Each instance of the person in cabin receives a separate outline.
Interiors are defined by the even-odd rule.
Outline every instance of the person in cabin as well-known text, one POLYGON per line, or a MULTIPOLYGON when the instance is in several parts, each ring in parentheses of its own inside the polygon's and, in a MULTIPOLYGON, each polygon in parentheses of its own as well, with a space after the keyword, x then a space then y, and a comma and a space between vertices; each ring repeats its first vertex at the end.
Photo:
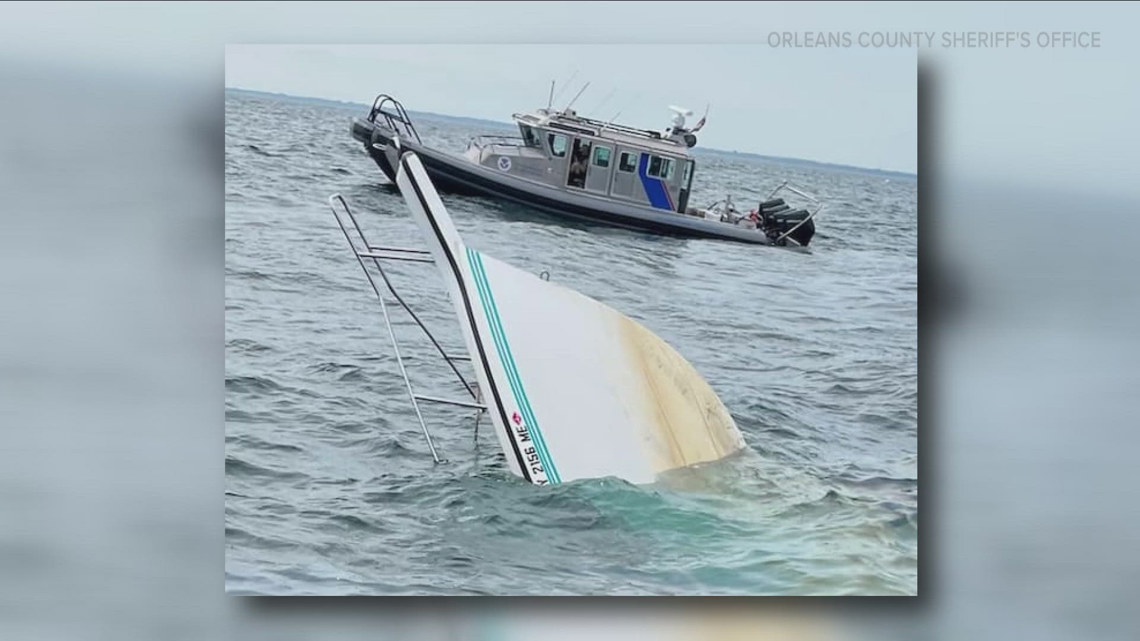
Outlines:
POLYGON ((578 143, 575 146, 570 166, 568 184, 573 187, 584 188, 588 166, 589 153, 591 145, 578 143))

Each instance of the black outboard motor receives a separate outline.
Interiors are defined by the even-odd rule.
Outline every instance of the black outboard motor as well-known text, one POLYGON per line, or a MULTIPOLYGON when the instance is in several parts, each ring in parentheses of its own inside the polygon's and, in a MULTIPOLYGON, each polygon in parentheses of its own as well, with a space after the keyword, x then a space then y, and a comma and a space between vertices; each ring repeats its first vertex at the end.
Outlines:
POLYGON ((781 197, 760 203, 758 210, 759 222, 765 233, 772 243, 783 247, 790 238, 801 246, 807 246, 815 232, 814 220, 809 219, 811 215, 806 209, 792 209, 781 197))

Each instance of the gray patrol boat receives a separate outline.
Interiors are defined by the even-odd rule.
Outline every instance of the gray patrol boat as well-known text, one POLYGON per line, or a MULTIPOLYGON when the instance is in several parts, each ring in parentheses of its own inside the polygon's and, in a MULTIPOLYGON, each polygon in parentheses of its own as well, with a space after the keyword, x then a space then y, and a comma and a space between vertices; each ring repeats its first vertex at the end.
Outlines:
POLYGON ((569 108, 554 110, 548 108, 512 115, 521 135, 514 137, 482 135, 472 138, 462 155, 426 147, 402 104, 387 94, 377 96, 367 116, 352 119, 351 132, 393 184, 397 173, 385 151, 395 142, 418 155, 430 178, 442 191, 486 196, 522 204, 554 215, 674 236, 721 239, 766 245, 807 247, 815 232, 814 218, 824 206, 813 194, 784 181, 753 209, 739 212, 729 198, 702 208, 690 206, 690 192, 697 164, 690 151, 697 143, 695 132, 704 124, 704 117, 693 130, 685 128, 685 118, 693 113, 675 106, 672 125, 663 131, 646 130, 585 118, 569 108), (802 207, 786 201, 783 192, 800 196, 802 207))

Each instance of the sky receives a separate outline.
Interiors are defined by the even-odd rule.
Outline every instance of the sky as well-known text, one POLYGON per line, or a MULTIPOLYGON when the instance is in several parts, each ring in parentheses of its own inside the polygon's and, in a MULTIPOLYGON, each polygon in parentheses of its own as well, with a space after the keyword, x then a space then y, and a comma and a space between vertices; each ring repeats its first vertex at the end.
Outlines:
POLYGON ((771 48, 765 45, 509 44, 430 45, 404 44, 396 45, 230 45, 226 47, 226 86, 369 104, 381 92, 393 95, 411 110, 510 122, 510 114, 547 106, 553 80, 556 107, 566 107, 585 86, 573 107, 580 114, 644 128, 663 129, 671 122, 671 104, 692 110, 691 127, 708 108, 707 125, 698 133, 701 147, 795 158, 911 173, 917 173, 917 66, 915 50, 845 51, 771 48))
MULTIPOLYGON (((803 63, 809 70, 858 69, 860 74, 884 71, 894 55, 905 57, 915 49, 786 49, 766 46, 771 32, 890 31, 1095 31, 1101 34, 1099 48, 947 48, 939 41, 917 50, 920 69, 925 69, 917 144, 928 159, 925 171, 1001 184, 1014 180, 1033 188, 1088 189, 1129 196, 1140 194, 1135 168, 1140 147, 1140 85, 1132 80, 1140 49, 1134 26, 1140 23, 1140 3, 1101 2, 1035 3, 1013 2, 657 2, 335 2, 322 2, 180 3, 5 3, 0 21, 0 66, 9 69, 49 65, 88 70, 93 79, 105 74, 166 83, 189 101, 214 95, 220 112, 228 47, 239 44, 499 44, 555 43, 588 49, 610 43, 662 44, 719 43, 756 52, 751 60, 732 62, 746 71, 732 82, 704 80, 711 72, 707 65, 683 83, 668 84, 676 68, 641 64, 636 69, 665 86, 688 87, 699 96, 669 95, 665 100, 638 98, 633 104, 646 111, 621 116, 652 126, 667 119, 666 104, 684 101, 695 111, 711 101, 710 124, 702 133, 701 146, 731 147, 733 130, 725 126, 727 100, 763 84, 772 96, 791 101, 790 93, 829 89, 800 86, 815 79, 796 77, 787 65, 803 63), (771 90, 779 77, 782 94, 771 90)), ((874 92, 862 90, 878 82, 837 72, 854 91, 833 91, 840 103, 803 101, 752 127, 763 153, 889 167, 895 163, 859 157, 888 154, 863 153, 866 127, 892 119, 876 112, 861 120, 854 116, 874 92), (811 146, 791 145, 787 122, 799 122, 806 110, 825 110, 826 117, 809 117, 811 146)), ((533 79, 502 73, 524 89, 508 108, 543 105, 550 77, 568 78, 575 67, 569 61, 511 60, 520 67, 539 68, 533 79)), ((362 84, 352 84, 354 100, 368 101, 382 88, 396 89, 409 108, 430 111, 431 101, 415 90, 404 91, 383 68, 369 68, 362 84)), ((618 80, 596 72, 584 101, 601 100, 618 80)), ((322 83, 363 72, 343 66, 330 69, 322 83)), ((604 106, 623 105, 631 99, 621 90, 604 106)), ((489 94, 482 90, 461 97, 465 106, 489 94)), ((451 86, 475 86, 471 78, 451 78, 451 86)), ((633 68, 608 65, 606 72, 633 68)), ((512 89, 498 86, 496 96, 512 89)))

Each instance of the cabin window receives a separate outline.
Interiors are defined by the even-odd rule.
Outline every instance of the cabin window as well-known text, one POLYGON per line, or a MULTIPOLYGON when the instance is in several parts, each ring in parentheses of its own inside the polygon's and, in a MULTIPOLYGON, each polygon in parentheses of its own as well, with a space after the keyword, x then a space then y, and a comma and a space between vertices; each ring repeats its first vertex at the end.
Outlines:
POLYGON ((674 160, 654 155, 650 157, 647 172, 648 176, 653 177, 660 178, 667 181, 672 178, 674 170, 674 160))
POLYGON ((652 177, 660 177, 661 170, 662 158, 658 156, 651 156, 649 161, 647 174, 652 177))
POLYGON ((531 126, 520 124, 520 129, 525 145, 529 147, 540 147, 540 139, 531 126))
POLYGON ((611 150, 606 147, 596 147, 594 151, 593 164, 599 167, 606 168, 610 166, 611 150))
POLYGON ((689 161, 685 163, 684 168, 682 180, 682 184, 687 187, 690 183, 691 175, 692 175, 693 161, 689 161))
POLYGON ((552 134, 548 134, 548 140, 552 154, 556 157, 563 157, 566 155, 567 147, 567 137, 561 134, 552 134))
POLYGON ((628 172, 633 173, 636 169, 636 162, 631 154, 627 152, 620 153, 619 164, 619 171, 628 172))

